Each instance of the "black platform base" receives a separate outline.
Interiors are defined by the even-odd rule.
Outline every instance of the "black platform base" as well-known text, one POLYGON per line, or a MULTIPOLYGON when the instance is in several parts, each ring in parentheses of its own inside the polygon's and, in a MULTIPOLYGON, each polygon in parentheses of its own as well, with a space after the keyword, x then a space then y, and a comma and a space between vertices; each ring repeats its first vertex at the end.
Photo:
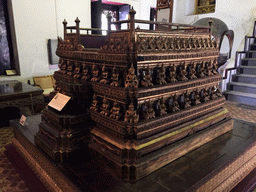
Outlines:
POLYGON ((210 191, 214 190, 221 191, 230 191, 240 182, 256 168, 256 125, 254 124, 234 119, 234 126, 232 130, 196 149, 167 165, 143 178, 134 184, 126 183, 115 177, 105 170, 100 161, 99 157, 88 159, 86 155, 81 155, 78 163, 60 165, 55 163, 45 154, 31 142, 29 138, 33 138, 33 133, 37 131, 37 126, 30 126, 22 127, 12 124, 15 129, 16 134, 13 140, 13 144, 15 148, 50 191, 62 190, 65 191, 99 191, 126 192, 130 191, 134 192, 139 191, 159 191, 163 192, 168 191, 210 191))

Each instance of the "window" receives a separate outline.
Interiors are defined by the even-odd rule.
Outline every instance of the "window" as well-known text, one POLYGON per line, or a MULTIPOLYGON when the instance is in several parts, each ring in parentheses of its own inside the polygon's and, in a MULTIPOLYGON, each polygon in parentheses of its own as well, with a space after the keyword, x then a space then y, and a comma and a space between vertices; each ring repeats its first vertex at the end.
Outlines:
POLYGON ((11 0, 0 0, 0 75, 4 75, 6 74, 6 70, 15 70, 18 75, 19 73, 18 56, 14 29, 11 0))
MULTIPOLYGON (((101 29, 107 30, 108 25, 107 16, 109 13, 111 16, 111 22, 113 22, 117 21, 117 12, 115 11, 107 10, 103 10, 101 21, 102 21, 101 29)), ((116 26, 112 24, 111 26, 111 30, 116 30, 116 26)), ((102 35, 106 35, 106 31, 104 31, 103 30, 102 35)))
MULTIPOLYGON (((115 2, 105 0, 99 1, 92 0, 91 5, 91 27, 94 28, 100 28, 106 30, 107 28, 107 14, 110 13, 111 17, 111 21, 113 22, 115 21, 128 19, 128 17, 130 6, 126 4, 115 2)), ((119 26, 112 24, 111 26, 111 30, 117 30, 119 26)), ((127 24, 121 26, 122 29, 127 28, 127 24)), ((101 33, 103 34, 103 35, 107 33, 105 32, 101 33)))
POLYGON ((195 0, 197 1, 196 3, 196 7, 195 14, 200 14, 211 13, 215 12, 215 0, 195 0))

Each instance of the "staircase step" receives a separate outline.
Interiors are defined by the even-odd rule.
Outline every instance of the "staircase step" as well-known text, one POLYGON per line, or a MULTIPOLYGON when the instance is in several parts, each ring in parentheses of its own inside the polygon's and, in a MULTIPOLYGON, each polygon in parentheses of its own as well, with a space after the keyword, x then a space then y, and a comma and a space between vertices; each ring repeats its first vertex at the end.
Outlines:
POLYGON ((254 51, 250 50, 252 51, 249 51, 248 56, 250 58, 256 58, 256 50, 254 51))
POLYGON ((251 51, 256 50, 256 44, 252 44, 250 47, 250 49, 251 51))
POLYGON ((256 66, 256 58, 245 58, 247 59, 243 59, 241 65, 244 66, 256 66))
POLYGON ((229 83, 228 84, 228 88, 229 88, 228 90, 232 91, 236 91, 246 93, 256 94, 256 86, 255 84, 251 84, 238 82, 231 82, 229 83))
POLYGON ((242 64, 239 68, 239 70, 238 70, 240 74, 249 74, 253 75, 256 74, 256 66, 242 66, 242 64))
POLYGON ((244 74, 234 74, 232 77, 232 81, 235 82, 247 83, 252 84, 256 84, 256 75, 244 74))
POLYGON ((244 104, 256 106, 256 94, 245 93, 234 91, 227 91, 223 93, 226 97, 228 99, 226 100, 238 102, 244 104))

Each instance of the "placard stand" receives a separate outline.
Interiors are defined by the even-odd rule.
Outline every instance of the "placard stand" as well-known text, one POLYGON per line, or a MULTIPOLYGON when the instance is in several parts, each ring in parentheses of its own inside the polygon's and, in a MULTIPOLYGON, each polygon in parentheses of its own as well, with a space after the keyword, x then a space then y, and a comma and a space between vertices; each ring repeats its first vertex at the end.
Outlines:
POLYGON ((39 125, 39 130, 35 136, 35 143, 55 161, 61 163, 65 162, 70 160, 71 155, 82 149, 86 148, 89 141, 89 131, 92 127, 92 123, 86 110, 78 104, 69 96, 65 95, 61 93, 57 93, 49 103, 47 107, 44 110, 42 116, 42 121, 39 125))

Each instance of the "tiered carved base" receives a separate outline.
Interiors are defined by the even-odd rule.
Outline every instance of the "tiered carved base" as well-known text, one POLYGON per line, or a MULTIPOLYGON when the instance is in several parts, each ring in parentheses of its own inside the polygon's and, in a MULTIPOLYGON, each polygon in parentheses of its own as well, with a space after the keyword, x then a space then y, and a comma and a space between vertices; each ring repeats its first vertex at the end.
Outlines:
MULTIPOLYGON (((100 126, 95 127, 91 132, 92 136, 91 141, 89 146, 93 153, 101 156, 106 164, 114 174, 121 178, 132 182, 137 180, 160 168, 196 148, 225 133, 233 128, 233 124, 226 109, 220 108, 197 119, 186 122, 172 128, 169 123, 170 128, 158 134, 154 134, 153 136, 146 139, 124 140, 120 138, 115 138, 108 133, 100 126)), ((160 125, 159 126, 151 127, 157 129, 160 125)), ((147 122, 144 123, 146 126, 147 122)))
POLYGON ((62 163, 66 161, 69 161, 69 157, 74 153, 79 150, 87 146, 89 139, 89 131, 91 127, 88 117, 88 113, 73 116, 71 115, 62 115, 55 112, 49 109, 45 109, 42 117, 42 121, 39 125, 39 130, 35 136, 35 143, 56 162, 62 163))
POLYGON ((92 92, 91 86, 88 82, 77 79, 72 76, 65 74, 61 73, 58 71, 57 70, 54 74, 54 77, 56 81, 55 88, 55 89, 51 94, 51 98, 53 98, 54 97, 56 93, 61 93, 70 97, 74 102, 75 103, 79 105, 79 107, 88 108, 91 100, 92 92), (89 98, 89 102, 88 100, 89 98))

